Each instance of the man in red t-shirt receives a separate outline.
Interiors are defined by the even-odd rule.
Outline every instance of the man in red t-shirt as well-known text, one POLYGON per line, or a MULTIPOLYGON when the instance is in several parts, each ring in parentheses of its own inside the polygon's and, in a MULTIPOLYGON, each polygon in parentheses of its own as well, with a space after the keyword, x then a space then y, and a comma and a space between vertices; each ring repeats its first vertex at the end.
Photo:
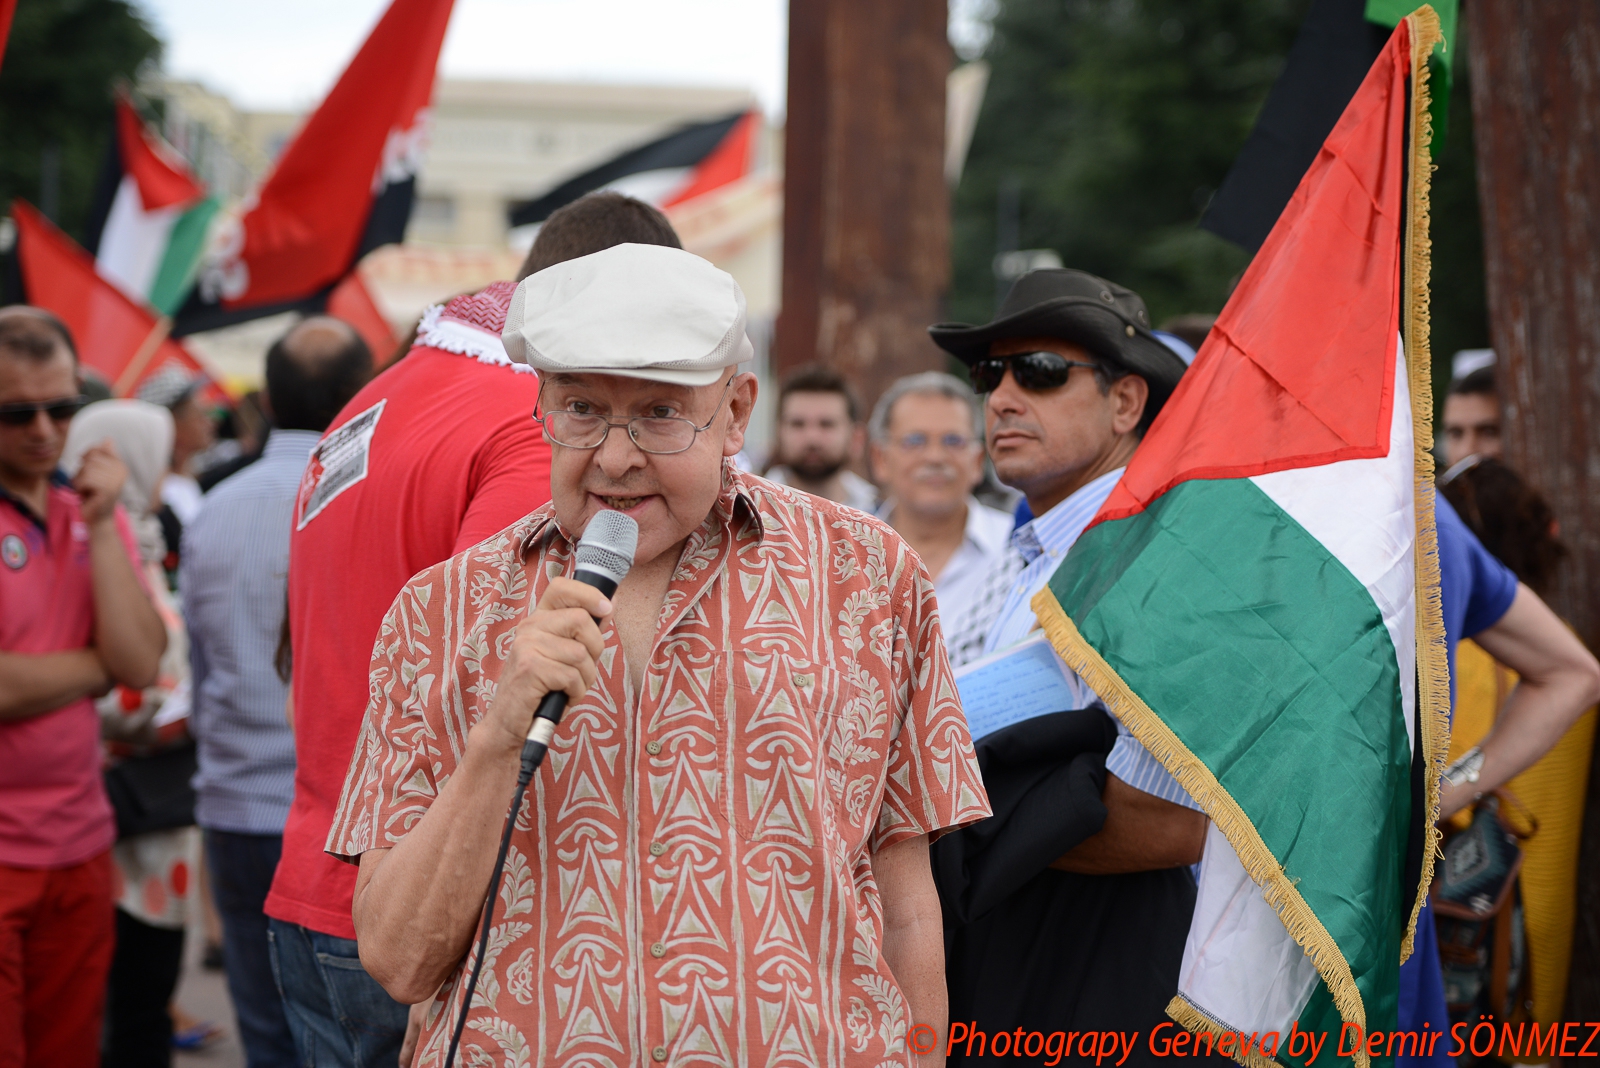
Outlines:
POLYGON ((0 1064, 61 1067, 98 1065, 98 1038, 113 941, 113 816, 102 785, 99 721, 91 699, 117 682, 136 690, 154 682, 167 633, 138 574, 133 534, 117 503, 127 471, 108 442, 91 447, 74 482, 58 472, 69 423, 82 404, 75 348, 65 327, 48 312, 24 306, 0 307, 0 1064))
MULTIPOLYGON (((408 1008, 395 1002, 361 969, 350 912, 357 870, 323 853, 367 705, 368 667, 381 620, 402 587, 413 575, 495 534, 549 500, 549 450, 533 417, 540 385, 531 368, 507 358, 500 336, 515 283, 500 282, 426 313, 409 354, 363 389, 340 413, 310 459, 294 510, 289 573, 289 623, 293 649, 292 701, 297 759, 294 799, 284 832, 282 855, 266 905, 286 1012, 301 1060, 320 1066, 393 1065, 404 1040, 408 1008)), ((590 194, 547 220, 519 276, 626 242, 682 246, 664 215, 642 202, 613 193, 590 194)))

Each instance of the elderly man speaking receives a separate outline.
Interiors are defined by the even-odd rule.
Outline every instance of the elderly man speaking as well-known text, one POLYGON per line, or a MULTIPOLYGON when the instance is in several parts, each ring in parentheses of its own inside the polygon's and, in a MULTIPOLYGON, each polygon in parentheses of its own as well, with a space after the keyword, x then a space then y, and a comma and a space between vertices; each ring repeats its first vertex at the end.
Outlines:
POLYGON ((329 852, 361 863, 353 910, 363 964, 399 1000, 430 1004, 415 1065, 442 1065, 471 968, 476 930, 531 716, 546 692, 564 691, 572 701, 518 818, 459 1063, 539 1065, 748 1064, 860 1065, 942 1063, 945 1005, 940 907, 929 872, 929 838, 989 814, 924 568, 889 527, 861 513, 735 470, 756 394, 755 377, 735 370, 749 356, 743 295, 731 277, 683 250, 626 244, 541 271, 519 285, 504 334, 508 352, 540 370, 542 426, 552 446, 552 502, 491 539, 417 576, 398 596, 377 637, 368 716, 329 841, 329 852), (574 545, 600 510, 623 511, 640 525, 636 562, 611 599, 573 579, 574 545))

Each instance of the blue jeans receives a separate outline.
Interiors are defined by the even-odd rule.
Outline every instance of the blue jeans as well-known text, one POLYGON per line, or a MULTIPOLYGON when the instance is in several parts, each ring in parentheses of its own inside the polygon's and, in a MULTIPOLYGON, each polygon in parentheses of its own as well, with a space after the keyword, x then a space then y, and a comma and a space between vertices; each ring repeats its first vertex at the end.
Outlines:
POLYGON ((258 835, 206 830, 204 836, 212 880, 212 891, 223 929, 225 967, 229 988, 248 1068, 296 1068, 296 1050, 272 967, 268 938, 268 921, 262 909, 281 853, 282 835, 258 835))
POLYGON ((392 999, 365 971, 360 962, 355 941, 318 932, 296 924, 269 919, 269 934, 274 966, 301 1067, 306 1068, 395 1068, 407 1025, 408 1007, 392 999))
MULTIPOLYGON (((1398 1028, 1402 1031, 1420 1031, 1425 1020, 1433 1030, 1449 1031, 1450 1026, 1445 997, 1435 923, 1430 902, 1425 898, 1418 918, 1412 956, 1400 966, 1398 996, 1398 1028)), ((1455 1045, 1447 1038, 1438 1042, 1433 1058, 1401 1055, 1395 1058, 1396 1068, 1456 1068, 1456 1060, 1446 1052, 1455 1045)))

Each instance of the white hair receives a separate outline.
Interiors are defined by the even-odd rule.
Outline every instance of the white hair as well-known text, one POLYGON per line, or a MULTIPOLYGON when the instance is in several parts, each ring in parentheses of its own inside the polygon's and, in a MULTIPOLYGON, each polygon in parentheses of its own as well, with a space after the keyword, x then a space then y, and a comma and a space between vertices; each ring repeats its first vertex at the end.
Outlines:
POLYGON ((982 405, 970 386, 959 378, 945 372, 924 372, 903 377, 892 384, 877 401, 869 421, 869 434, 872 440, 881 442, 886 440, 893 407, 902 398, 912 395, 933 395, 945 397, 965 403, 971 412, 975 439, 981 441, 984 433, 984 417, 982 405))

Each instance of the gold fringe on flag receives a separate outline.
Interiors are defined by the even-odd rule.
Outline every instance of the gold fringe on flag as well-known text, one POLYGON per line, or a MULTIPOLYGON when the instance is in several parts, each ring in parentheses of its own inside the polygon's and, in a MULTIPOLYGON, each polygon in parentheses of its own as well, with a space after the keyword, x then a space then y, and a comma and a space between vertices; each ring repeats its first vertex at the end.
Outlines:
MULTIPOLYGON (((1160 763, 1199 805, 1232 845, 1244 869, 1261 888, 1264 900, 1275 910, 1291 937, 1304 949, 1330 992, 1343 1020, 1366 1029, 1365 1007, 1348 963, 1328 930, 1303 898, 1244 810, 1209 769, 1146 704, 1086 640, 1047 586, 1030 603, 1051 643, 1064 660, 1104 701, 1112 713, 1160 763)), ((1355 1068, 1369 1068, 1369 1059, 1363 1047, 1354 1054, 1355 1068)), ((1192 1029, 1193 1015, 1173 1015, 1174 1000, 1167 1012, 1179 1023, 1192 1029)))
MULTIPOLYGON (((1172 998, 1166 1010, 1169 1016, 1181 1026, 1192 1032, 1205 1032, 1211 1034, 1219 1041, 1224 1034, 1237 1034, 1195 1005, 1179 993, 1172 998)), ((1277 1061, 1260 1053, 1259 1049, 1254 1048, 1247 1054, 1225 1054, 1248 1068, 1280 1068, 1277 1061)), ((1194 1056, 1199 1056, 1197 1043, 1194 1056)))
MULTIPOLYGON (((1440 838, 1436 824, 1449 735, 1449 686, 1440 591, 1440 568, 1434 506, 1433 415, 1429 325, 1431 130, 1428 58, 1441 38, 1438 15, 1426 4, 1406 17, 1411 47, 1410 141, 1402 293, 1403 343, 1408 364, 1415 448, 1415 551, 1419 721, 1426 770, 1425 833, 1422 876, 1402 942, 1401 961, 1412 952, 1417 915, 1432 878, 1440 838)), ((1228 839, 1240 861, 1294 939, 1310 957, 1344 1021, 1366 1029, 1365 1007, 1348 963, 1332 937, 1294 885, 1245 812, 1211 772, 1090 645, 1047 587, 1030 604, 1055 649, 1201 807, 1228 839)), ((1180 995, 1169 1003, 1167 1014, 1185 1028, 1220 1034, 1226 1029, 1180 995)), ((1255 1052, 1233 1058, 1248 1068, 1267 1068, 1274 1063, 1255 1052)), ((1371 1068, 1364 1046, 1353 1054, 1354 1068, 1371 1068)))
POLYGON ((1440 583, 1441 578, 1434 498, 1433 416, 1429 286, 1431 269, 1430 211, 1432 115, 1430 105, 1429 58, 1441 37, 1438 15, 1426 4, 1406 18, 1410 33, 1412 83, 1405 246, 1402 289, 1402 330, 1409 373, 1415 455, 1414 505, 1416 528, 1414 559, 1416 591, 1417 695, 1425 785, 1424 837, 1421 876, 1401 944, 1400 961, 1408 959, 1413 949, 1416 923, 1430 886, 1439 850, 1440 785, 1449 746, 1449 680, 1440 583))

